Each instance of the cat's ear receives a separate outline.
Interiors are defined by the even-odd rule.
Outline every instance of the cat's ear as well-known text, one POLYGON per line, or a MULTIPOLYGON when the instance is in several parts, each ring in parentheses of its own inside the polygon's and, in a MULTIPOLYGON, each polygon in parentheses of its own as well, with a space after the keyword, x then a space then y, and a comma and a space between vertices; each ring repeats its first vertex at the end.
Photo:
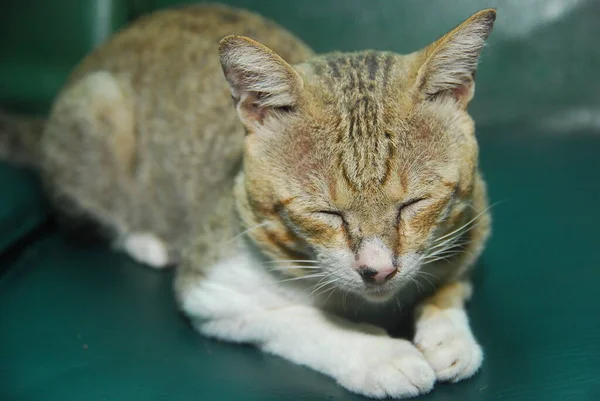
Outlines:
POLYGON ((246 125, 262 124, 263 120, 272 113, 292 111, 297 104, 303 83, 301 78, 294 69, 273 51, 253 40, 242 36, 227 36, 220 42, 219 53, 221 64, 235 102, 238 114, 242 122, 246 125))
POLYGON ((460 103, 466 106, 473 96, 474 92, 474 79, 479 57, 486 40, 491 32, 496 16, 496 11, 492 8, 476 13, 457 27, 421 51, 420 58, 420 67, 417 74, 417 88, 426 98, 430 99, 440 95, 451 95, 460 103))

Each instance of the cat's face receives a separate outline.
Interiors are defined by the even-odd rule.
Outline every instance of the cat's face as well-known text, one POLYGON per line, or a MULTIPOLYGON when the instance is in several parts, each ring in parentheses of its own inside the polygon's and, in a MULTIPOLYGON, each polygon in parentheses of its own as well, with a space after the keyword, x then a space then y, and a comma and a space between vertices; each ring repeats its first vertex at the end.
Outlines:
POLYGON ((232 38, 222 46, 222 61, 240 116, 247 128, 244 168, 236 189, 240 214, 251 230, 248 234, 266 254, 279 261, 316 260, 319 266, 301 262, 282 262, 281 266, 304 266, 288 271, 322 278, 321 283, 358 294, 371 301, 385 301, 418 274, 423 265, 440 254, 440 239, 466 220, 477 170, 477 148, 472 121, 465 109, 472 96, 475 62, 463 54, 476 58, 494 18, 490 13, 473 18, 423 51, 407 56, 378 52, 326 55, 292 68, 267 49, 246 39, 232 38), (458 51, 451 44, 455 38, 460 46, 471 44, 478 49, 463 49, 462 58, 450 65, 440 64, 438 57, 445 59, 458 51))
MULTIPOLYGON (((244 186, 253 223, 271 223, 249 233, 260 246, 279 260, 318 259, 323 272, 341 289, 351 290, 373 300, 386 298, 417 274, 425 259, 431 252, 432 241, 460 221, 469 201, 476 171, 477 150, 471 119, 453 103, 443 100, 415 107, 408 113, 391 114, 389 120, 378 124, 365 124, 365 132, 359 132, 357 121, 353 137, 349 135, 348 125, 352 119, 345 120, 337 110, 338 104, 327 106, 314 98, 310 109, 299 110, 277 122, 276 129, 258 132, 247 136, 244 175, 244 186)), ((304 269, 305 274, 315 274, 314 270, 304 269)), ((292 262, 281 265, 303 265, 292 262)), ((401 108, 399 104, 387 106, 401 108)))

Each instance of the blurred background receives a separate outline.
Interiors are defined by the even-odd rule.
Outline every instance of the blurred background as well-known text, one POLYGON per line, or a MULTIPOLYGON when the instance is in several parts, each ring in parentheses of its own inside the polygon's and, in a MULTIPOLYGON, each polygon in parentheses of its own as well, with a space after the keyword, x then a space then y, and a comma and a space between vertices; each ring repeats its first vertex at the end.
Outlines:
MULTIPOLYGON (((493 234, 476 273, 474 298, 469 307, 473 328, 487 355, 482 371, 471 380, 455 385, 440 385, 422 400, 600 401, 600 261, 598 228, 600 221, 600 0, 225 0, 221 2, 255 11, 283 25, 319 52, 376 49, 407 53, 425 46, 482 8, 497 7, 497 21, 478 68, 475 98, 470 106, 481 147, 481 166, 489 186, 494 220, 493 234)), ((0 161, 0 400, 274 400, 358 400, 324 376, 255 350, 201 339, 177 313, 171 290, 172 272, 154 272, 104 248, 75 246, 52 222, 52 215, 35 174, 0 161)), ((83 56, 140 15, 185 2, 166 0, 0 0, 0 107, 44 116, 66 77, 83 56)))
MULTIPOLYGON (((600 54, 596 41, 600 34, 600 3, 596 0, 468 0, 456 1, 434 0, 225 0, 224 3, 253 10, 276 21, 296 34, 318 52, 378 49, 406 53, 426 45, 481 8, 494 7, 498 8, 498 18, 489 42, 489 48, 484 52, 477 78, 477 100, 471 107, 479 125, 519 121, 548 125, 551 130, 568 123, 579 127, 600 126, 600 107, 598 96, 600 81, 597 77, 600 54)), ((193 2, 170 0, 3 0, 0 22, 0 102, 28 110, 45 111, 71 69, 91 49, 138 16, 160 8, 193 2)))

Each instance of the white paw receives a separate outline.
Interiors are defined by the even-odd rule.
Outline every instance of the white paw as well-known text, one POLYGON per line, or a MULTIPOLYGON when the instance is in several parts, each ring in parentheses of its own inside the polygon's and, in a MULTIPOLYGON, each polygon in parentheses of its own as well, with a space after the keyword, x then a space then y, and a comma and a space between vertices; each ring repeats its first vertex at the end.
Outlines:
POLYGON ((389 397, 397 399, 411 397, 430 392, 435 384, 435 373, 420 352, 408 341, 386 337, 370 337, 353 349, 349 348, 348 353, 344 358, 344 366, 340 366, 340 370, 345 373, 336 378, 340 384, 350 390, 365 396, 377 398, 385 398, 389 397))
POLYGON ((435 371, 438 380, 456 382, 473 376, 481 366, 483 359, 483 352, 470 330, 464 311, 454 310, 441 312, 418 322, 414 341, 417 348, 421 350, 423 354, 435 371))
POLYGON ((123 242, 122 247, 127 254, 136 261, 155 268, 163 268, 169 264, 168 252, 164 243, 152 234, 142 233, 133 234, 127 235, 123 242))

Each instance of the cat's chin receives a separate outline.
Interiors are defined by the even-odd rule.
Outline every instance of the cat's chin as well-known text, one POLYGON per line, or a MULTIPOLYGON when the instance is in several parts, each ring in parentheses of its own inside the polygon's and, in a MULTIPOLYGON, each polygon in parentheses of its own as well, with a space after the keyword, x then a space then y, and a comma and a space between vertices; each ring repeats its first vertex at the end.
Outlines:
POLYGON ((371 289, 373 290, 368 290, 361 293, 361 296, 367 301, 373 303, 384 303, 390 300, 394 295, 395 291, 388 289, 371 289))

